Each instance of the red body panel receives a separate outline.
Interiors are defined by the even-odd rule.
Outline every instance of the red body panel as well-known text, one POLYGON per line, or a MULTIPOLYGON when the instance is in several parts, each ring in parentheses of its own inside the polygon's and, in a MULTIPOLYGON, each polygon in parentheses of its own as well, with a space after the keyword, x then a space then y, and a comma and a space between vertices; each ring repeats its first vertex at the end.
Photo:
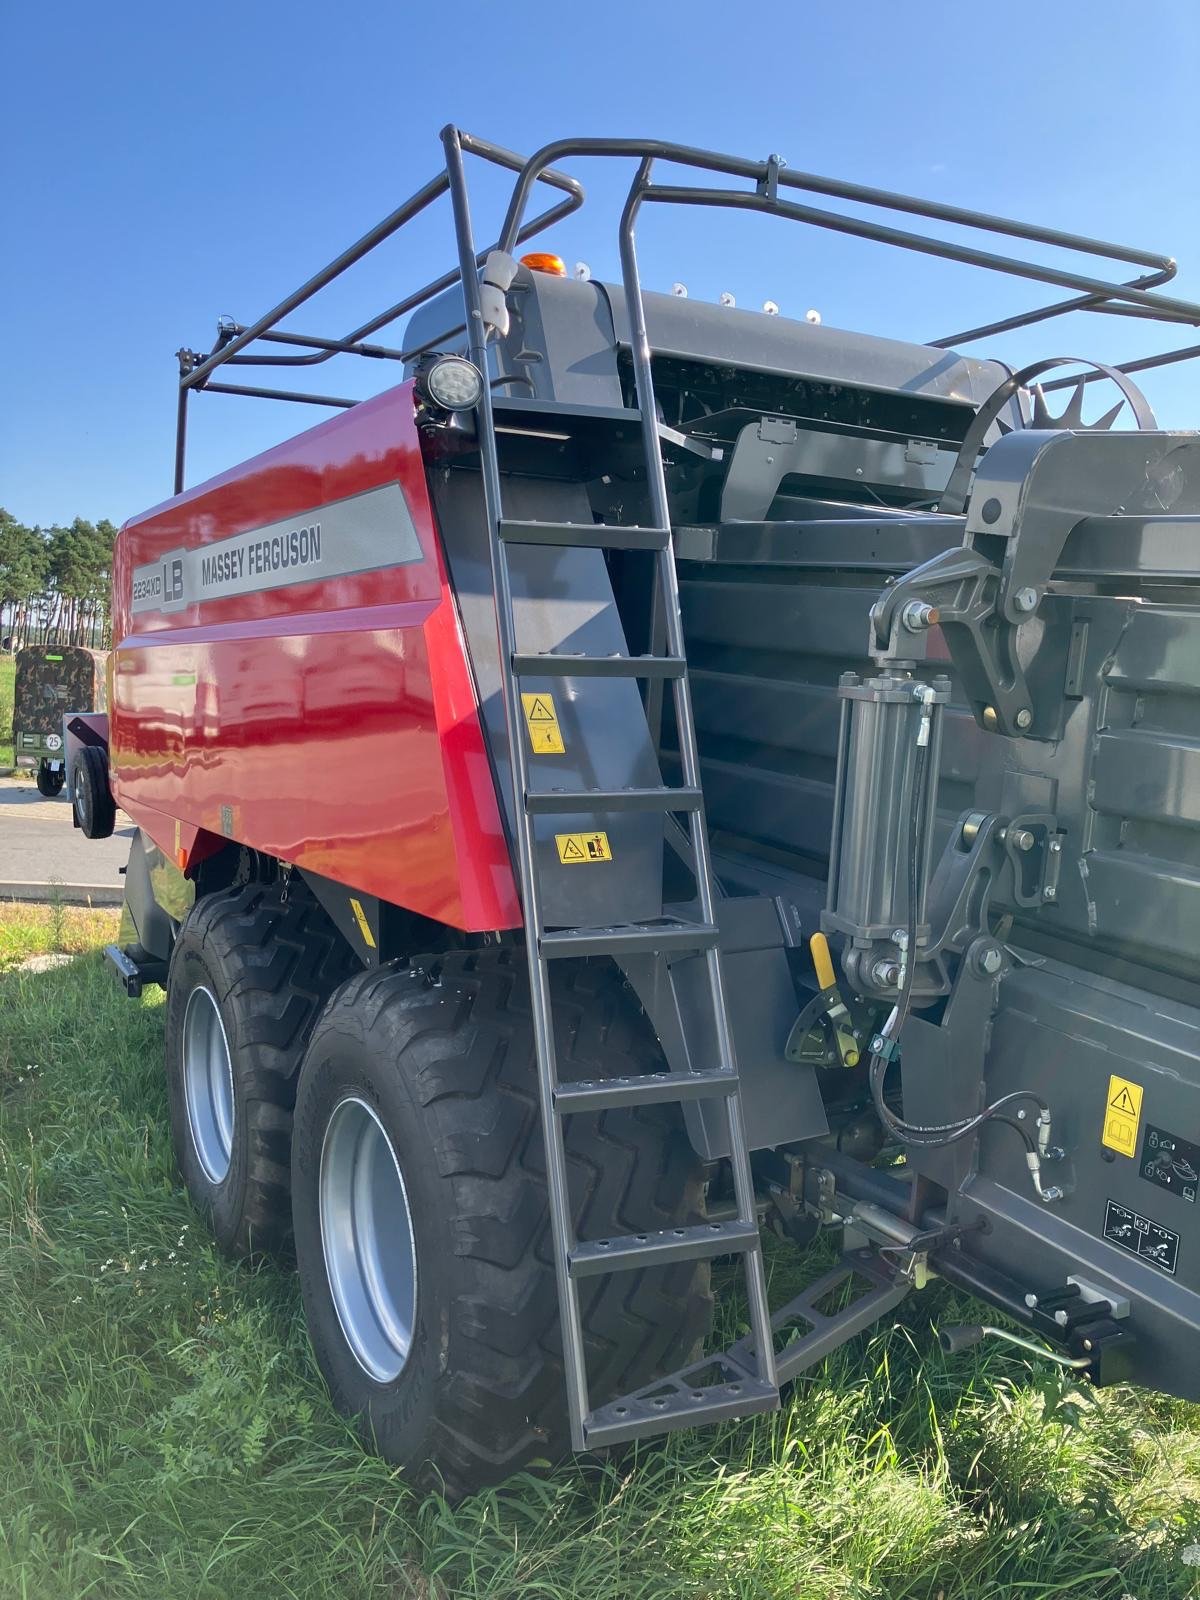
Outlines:
POLYGON ((519 925, 520 911, 458 615, 433 520, 413 413, 411 383, 370 400, 127 523, 118 537, 114 570, 114 639, 110 752, 115 796, 128 813, 166 852, 197 861, 227 837, 459 928, 478 931, 519 925), (192 604, 177 612, 132 612, 133 569, 182 549, 194 549, 396 482, 404 495, 420 544, 421 560, 192 604))

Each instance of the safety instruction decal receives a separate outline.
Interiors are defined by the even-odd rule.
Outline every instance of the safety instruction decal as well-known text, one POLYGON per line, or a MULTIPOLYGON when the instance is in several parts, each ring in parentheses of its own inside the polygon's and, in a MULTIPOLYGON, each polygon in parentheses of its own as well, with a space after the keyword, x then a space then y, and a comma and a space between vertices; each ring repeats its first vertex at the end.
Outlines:
POLYGON ((1132 1159, 1135 1157, 1144 1088, 1115 1074, 1110 1076, 1102 1137, 1102 1145, 1132 1159))
POLYGON ((559 725, 554 699, 549 692, 534 693, 522 693, 521 699, 532 752, 541 755, 556 755, 566 753, 559 725))
POLYGON ((1200 1146, 1166 1130, 1148 1124, 1144 1141, 1139 1175, 1143 1179, 1191 1204, 1195 1205, 1200 1181, 1200 1146))
POLYGON ((1177 1233, 1110 1199, 1106 1203, 1104 1238, 1142 1259, 1152 1263, 1171 1275, 1176 1275, 1180 1237, 1177 1233))
POLYGON ((356 898, 350 897, 349 904, 364 943, 371 949, 376 949, 376 941, 373 935, 361 902, 356 898))
POLYGON ((555 839, 560 863, 566 865, 605 862, 611 862, 613 858, 607 834, 603 832, 555 834, 555 839))

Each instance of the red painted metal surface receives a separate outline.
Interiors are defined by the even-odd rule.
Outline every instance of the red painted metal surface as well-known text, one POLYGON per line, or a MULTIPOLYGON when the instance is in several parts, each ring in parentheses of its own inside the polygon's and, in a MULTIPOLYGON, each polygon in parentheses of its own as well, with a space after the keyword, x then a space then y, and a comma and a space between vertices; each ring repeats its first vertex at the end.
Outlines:
POLYGON ((125 524, 116 545, 110 754, 117 801, 162 849, 193 864, 230 838, 458 928, 479 931, 520 925, 520 911, 456 607, 434 524, 413 413, 412 384, 403 385, 348 411, 125 524), (131 611, 132 570, 182 548, 193 549, 390 483, 399 483, 415 526, 423 558, 406 564, 207 601, 173 613, 131 611))

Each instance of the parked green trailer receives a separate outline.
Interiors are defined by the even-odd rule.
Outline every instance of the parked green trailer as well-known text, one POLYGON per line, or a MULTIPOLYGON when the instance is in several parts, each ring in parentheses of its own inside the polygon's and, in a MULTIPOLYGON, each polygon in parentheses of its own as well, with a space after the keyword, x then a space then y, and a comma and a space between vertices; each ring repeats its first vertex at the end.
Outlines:
POLYGON ((106 710, 106 653, 75 645, 33 644, 16 653, 13 722, 14 759, 18 768, 35 767, 38 790, 48 797, 58 796, 66 782, 63 719, 68 712, 93 712, 106 710))

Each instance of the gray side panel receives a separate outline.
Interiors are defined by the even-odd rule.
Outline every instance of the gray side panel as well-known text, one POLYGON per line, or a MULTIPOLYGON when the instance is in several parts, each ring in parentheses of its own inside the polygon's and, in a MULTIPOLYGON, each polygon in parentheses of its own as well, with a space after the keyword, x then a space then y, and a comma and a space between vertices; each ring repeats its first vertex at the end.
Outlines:
MULTIPOLYGON (((976 409, 1008 375, 1004 366, 942 350, 663 294, 647 293, 644 300, 653 352, 723 367, 794 376, 875 391, 919 395, 976 409)), ((566 403, 620 406, 617 348, 629 348, 630 338, 623 291, 619 286, 561 278, 520 268, 508 298, 512 322, 508 336, 492 345, 494 375, 519 373, 523 381, 513 392, 566 403)), ((406 350, 436 338, 439 350, 462 350, 466 336, 438 337, 463 321, 461 290, 448 291, 413 316, 404 333, 406 350)))
MULTIPOLYGON (((733 308, 663 294, 647 293, 645 299, 649 337, 654 352, 744 369, 796 375, 863 388, 916 394, 957 401, 975 408, 1003 382, 1008 370, 999 363, 969 358, 949 351, 733 308)), ((623 291, 618 285, 605 285, 618 344, 628 347, 631 339, 623 291)))
MULTIPOLYGON (((1088 518, 1069 538, 1058 582, 1022 633, 1022 655, 1046 736, 1015 741, 985 733, 967 711, 938 629, 927 635, 924 658, 956 684, 944 726, 937 840, 965 810, 1054 812, 1063 831, 1061 872, 1054 901, 1035 911, 1013 910, 1031 936, 1074 946, 1083 965, 1102 971, 1115 959, 1194 987, 1200 890, 1200 607, 1168 563, 1179 561, 1190 539, 1195 584, 1200 519, 1088 518), (1088 592, 1105 553, 1122 555, 1121 595, 1088 592)), ((866 671, 867 612, 883 586, 887 566, 901 573, 938 538, 946 548, 958 541, 947 521, 897 518, 893 532, 886 522, 793 524, 684 532, 682 547, 710 558, 680 562, 681 590, 709 820, 722 851, 770 861, 776 869, 824 877, 829 848, 838 716, 837 681, 843 670, 866 671)))
POLYGON ((1200 1322, 1200 1196, 1188 1200, 1183 1183, 1165 1186, 1143 1176, 1154 1130, 1167 1130, 1183 1140, 1200 1141, 1200 1014, 1193 1008, 1104 980, 1060 963, 1048 962, 1018 970, 1002 983, 987 1064, 988 1097, 1035 1085, 1055 1109, 1055 1138, 1068 1150, 1068 1160, 1052 1176, 1069 1190, 1064 1200, 1046 1207, 1031 1192, 1019 1141, 1003 1126, 983 1134, 976 1175, 968 1178, 959 1211, 964 1220, 984 1214, 992 1227, 971 1249, 1011 1274, 1015 1262, 1037 1292, 1047 1292, 1079 1273, 1132 1299, 1131 1329, 1137 1334, 1135 1373, 1143 1382, 1192 1399, 1200 1397, 1200 1362, 1196 1354, 1195 1329, 1200 1322), (1179 1239, 1176 1261, 1163 1263, 1104 1237, 1108 1202, 1172 1231, 1179 1239), (1112 1073, 1141 1086, 1144 1092, 1135 1154, 1130 1158, 1102 1145, 1112 1073))
MULTIPOLYGON (((601 926, 661 916, 663 821, 659 814, 565 814, 536 819, 544 913, 547 926, 601 926), (595 830, 608 833, 613 861, 561 866, 553 836, 595 830)), ((524 680, 522 690, 553 695, 565 748, 564 755, 530 755, 530 782, 534 790, 659 786, 661 781, 637 684, 630 680, 549 677, 524 680)), ((523 652, 626 653, 627 645, 602 551, 511 545, 510 558, 518 648, 523 652)), ((459 471, 431 475, 431 486, 475 676, 500 797, 511 830, 511 799, 487 533, 477 475, 459 471)), ((584 487, 509 478, 504 485, 505 515, 521 520, 592 522, 584 487)))
MULTIPOLYGON (((771 898, 750 896, 720 899, 716 905, 728 1013, 741 1080, 741 1098, 749 1148, 763 1149, 824 1135, 829 1127, 814 1067, 789 1062, 783 1052, 799 1008, 777 909, 771 898)), ((651 956, 625 957, 626 974, 654 1025, 672 1070, 709 1070, 713 1061, 713 1028, 711 1000, 703 956, 667 961, 651 956)), ((684 1108, 688 1132, 697 1151, 707 1160, 728 1154, 727 1126, 720 1101, 689 1102, 684 1108)))

